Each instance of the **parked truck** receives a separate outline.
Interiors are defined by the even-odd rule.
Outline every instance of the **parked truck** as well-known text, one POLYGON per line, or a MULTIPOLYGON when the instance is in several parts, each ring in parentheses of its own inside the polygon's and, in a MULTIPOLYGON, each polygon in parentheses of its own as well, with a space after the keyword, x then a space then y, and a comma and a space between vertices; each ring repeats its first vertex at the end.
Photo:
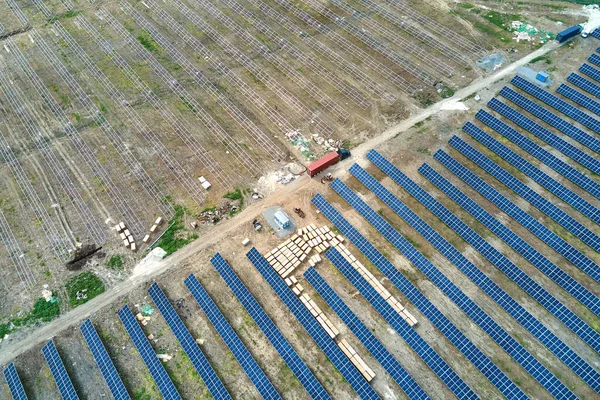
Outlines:
POLYGON ((556 40, 558 43, 562 43, 576 36, 581 32, 583 28, 582 25, 576 25, 559 32, 556 36, 556 40))
POLYGON ((351 155, 350 151, 346 149, 341 148, 336 151, 330 153, 315 161, 307 166, 307 171, 310 177, 313 177, 330 166, 335 164, 338 162, 347 158, 351 155))

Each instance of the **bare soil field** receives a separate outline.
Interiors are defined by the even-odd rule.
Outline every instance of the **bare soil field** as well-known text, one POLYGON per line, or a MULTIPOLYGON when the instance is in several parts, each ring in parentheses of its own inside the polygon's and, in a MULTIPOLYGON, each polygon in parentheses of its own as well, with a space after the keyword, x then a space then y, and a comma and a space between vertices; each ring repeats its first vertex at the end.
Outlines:
MULTIPOLYGON (((42 341, 35 333, 55 317, 69 325, 53 338, 80 398, 103 398, 111 395, 79 331, 79 319, 90 316, 132 398, 153 399, 162 396, 115 312, 127 303, 137 314, 145 304, 153 305, 146 290, 153 281, 158 282, 228 390, 236 398, 261 398, 258 392, 182 282, 191 273, 195 274, 283 398, 309 398, 307 393, 208 260, 220 251, 330 395, 335 398, 354 398, 354 391, 247 259, 241 241, 247 237, 263 255, 281 242, 268 227, 256 233, 251 224, 266 206, 282 206, 290 216, 298 206, 308 214, 296 224, 332 225, 310 202, 315 193, 321 193, 530 398, 548 398, 548 392, 443 293, 329 187, 298 173, 311 161, 341 146, 353 150, 352 162, 357 161, 595 369, 600 367, 598 354, 429 211, 362 157, 373 146, 595 330, 600 332, 600 318, 439 191, 416 170, 425 161, 598 297, 598 283, 434 161, 431 155, 442 148, 598 265, 600 254, 446 144, 456 134, 541 194, 544 189, 460 130, 504 86, 509 86, 514 72, 460 98, 461 89, 477 87, 495 73, 475 66, 478 58, 500 51, 511 65, 552 40, 544 34, 517 42, 509 28, 515 19, 552 34, 587 19, 580 6, 565 2, 459 2, 383 1, 190 0, 156 1, 10 1, 0 3, 0 231, 3 243, 0 247, 0 353, 19 355, 14 360, 29 398, 54 399, 60 396, 41 353, 42 341), (72 289, 74 278, 89 272, 105 294, 118 297, 75 318, 71 317, 92 286, 72 289), (169 252, 157 270, 135 268, 155 245, 169 252), (115 225, 123 221, 131 231, 137 251, 125 247, 115 225), (436 106, 452 96, 469 108, 464 111, 436 106), (203 175, 213 186, 207 191, 197 179, 203 175), (41 311, 35 307, 44 296, 51 299, 41 311), (27 341, 27 351, 17 351, 20 340, 27 341), (154 233, 150 231, 158 216, 163 220, 154 233), (294 178, 286 186, 279 181, 285 176, 294 178), (421 119, 412 126, 403 126, 414 117, 421 119), (207 218, 218 214, 216 225, 207 218)), ((595 398, 595 392, 404 221, 347 172, 349 160, 331 169, 503 328, 580 398, 595 398)), ((449 399, 455 396, 329 261, 317 266, 318 271, 432 399, 449 399)), ((352 252, 419 321, 415 329, 482 399, 501 399, 503 395, 359 250, 348 244, 352 252)), ((157 353, 173 357, 163 364, 183 398, 210 398, 209 392, 156 308, 143 330, 157 353)), ((548 71, 554 82, 562 83, 596 49, 597 39, 579 37, 530 61, 529 68, 548 71)), ((408 397, 302 276, 309 265, 303 264, 294 274, 377 376, 371 385, 382 398, 399 399, 408 397)), ((590 203, 598 205, 597 199, 479 122, 479 127, 590 203)), ((599 226, 553 196, 547 194, 563 211, 599 236, 599 226)), ((562 159, 559 152, 531 135, 530 139, 562 159)), ((1 385, 0 399, 11 398, 6 384, 1 385)), ((567 138, 568 143, 585 152, 584 145, 567 138)))

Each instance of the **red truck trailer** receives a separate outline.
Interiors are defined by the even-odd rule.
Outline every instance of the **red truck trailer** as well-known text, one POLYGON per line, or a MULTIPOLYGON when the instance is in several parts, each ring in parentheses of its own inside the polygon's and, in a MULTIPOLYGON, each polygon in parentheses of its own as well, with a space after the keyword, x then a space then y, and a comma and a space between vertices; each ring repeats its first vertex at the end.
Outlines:
POLYGON ((336 152, 331 152, 307 166, 307 171, 310 177, 313 177, 328 167, 336 163, 340 160, 340 155, 336 152))

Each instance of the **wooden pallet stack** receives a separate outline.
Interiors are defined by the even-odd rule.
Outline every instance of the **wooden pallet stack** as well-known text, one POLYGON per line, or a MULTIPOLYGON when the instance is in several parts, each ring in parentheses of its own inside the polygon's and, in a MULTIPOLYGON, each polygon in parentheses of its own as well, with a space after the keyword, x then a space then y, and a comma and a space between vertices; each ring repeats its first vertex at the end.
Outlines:
POLYGON ((340 243, 335 247, 340 253, 369 283, 388 303, 411 327, 417 324, 416 318, 406 309, 402 305, 374 276, 360 261, 358 261, 344 245, 340 243))
POLYGON ((119 233, 120 237, 123 242, 124 246, 128 248, 135 253, 136 249, 136 244, 133 237, 131 233, 122 220, 120 223, 115 226, 116 231, 119 233))
POLYGON ((365 378, 369 383, 375 376, 374 371, 369 367, 355 350, 351 346, 344 338, 337 342, 337 343, 340 348, 353 364, 365 378))

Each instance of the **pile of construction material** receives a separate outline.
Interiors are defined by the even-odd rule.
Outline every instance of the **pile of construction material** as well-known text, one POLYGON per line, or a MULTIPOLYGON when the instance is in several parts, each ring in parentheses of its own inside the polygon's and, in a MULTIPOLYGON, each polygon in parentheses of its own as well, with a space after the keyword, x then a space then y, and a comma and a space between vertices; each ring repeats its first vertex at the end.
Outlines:
POLYGON ((416 318, 406 309, 402 305, 396 298, 392 296, 389 292, 360 261, 358 261, 344 245, 340 243, 335 247, 340 253, 368 282, 388 303, 411 327, 417 324, 416 318))
POLYGON ((302 302, 309 311, 317 320, 327 333, 333 339, 339 335, 339 331, 337 329, 325 314, 310 297, 307 293, 302 293, 299 297, 302 302))
POLYGON ((310 266, 314 266, 322 260, 319 254, 323 252, 331 246, 335 246, 345 240, 339 235, 334 235, 326 225, 318 229, 315 224, 311 224, 303 228, 299 229, 297 233, 281 244, 266 254, 264 256, 272 267, 284 278, 291 274, 307 257, 311 250, 314 249, 318 253, 308 259, 310 266))
POLYGON ((123 243, 125 247, 130 248, 134 253, 137 249, 136 248, 136 244, 133 237, 131 233, 127 228, 124 222, 122 221, 117 225, 115 227, 116 231, 118 232, 123 243))
POLYGON ((375 376, 374 372, 363 360, 360 356, 350 345, 345 339, 341 339, 337 344, 344 353, 350 360, 357 369, 358 369, 369 383, 375 376))
POLYGON ((150 232, 143 238, 143 242, 146 243, 148 242, 152 234, 156 231, 158 227, 162 222, 162 217, 159 216, 155 221, 151 228, 150 227, 150 232))

